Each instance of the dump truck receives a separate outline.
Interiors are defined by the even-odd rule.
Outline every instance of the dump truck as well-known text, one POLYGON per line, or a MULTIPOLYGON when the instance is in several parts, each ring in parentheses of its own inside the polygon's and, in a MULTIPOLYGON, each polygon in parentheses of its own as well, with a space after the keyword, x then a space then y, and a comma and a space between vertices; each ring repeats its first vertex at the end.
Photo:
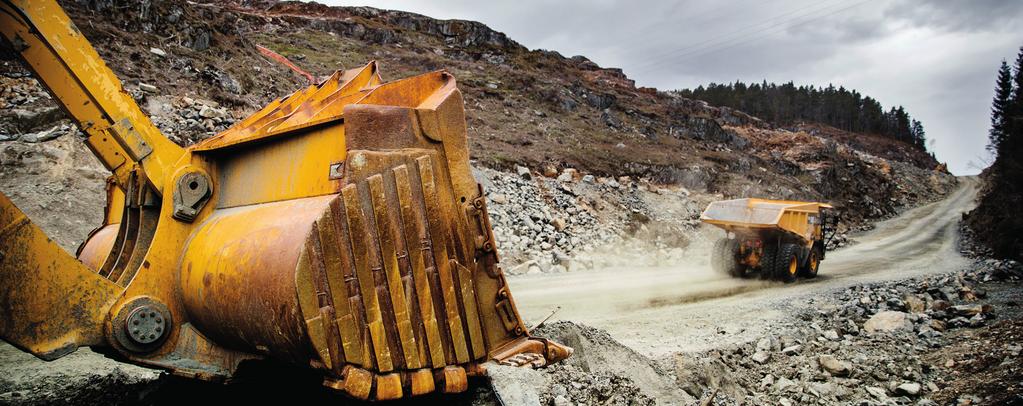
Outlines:
POLYGON ((736 277, 748 277, 758 274, 764 278, 773 278, 788 282, 794 281, 800 276, 811 278, 816 277, 820 263, 825 257, 827 241, 833 237, 837 217, 830 213, 833 206, 824 203, 747 198, 712 202, 701 215, 702 222, 721 228, 727 234, 715 242, 711 256, 711 265, 717 271, 736 277))
POLYGON ((86 145, 112 174, 107 181, 105 217, 73 256, 58 246, 4 195, 0 196, 0 338, 44 360, 54 360, 87 345, 115 359, 207 381, 228 382, 243 361, 270 359, 320 371, 325 385, 357 399, 386 400, 439 392, 465 392, 469 377, 485 375, 489 364, 538 367, 569 357, 572 348, 530 334, 519 314, 501 268, 483 191, 470 172, 463 99, 453 76, 444 70, 384 83, 374 61, 352 70, 339 70, 325 80, 278 99, 219 134, 184 149, 168 139, 151 122, 62 9, 54 0, 0 0, 0 32, 82 131, 86 145))

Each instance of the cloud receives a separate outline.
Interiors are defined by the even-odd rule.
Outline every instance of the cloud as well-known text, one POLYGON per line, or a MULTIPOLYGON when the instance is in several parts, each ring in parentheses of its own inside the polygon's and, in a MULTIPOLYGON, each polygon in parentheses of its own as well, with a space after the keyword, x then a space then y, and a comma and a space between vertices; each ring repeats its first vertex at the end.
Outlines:
POLYGON ((888 17, 903 20, 919 27, 931 27, 949 31, 960 31, 971 32, 1012 29, 1019 30, 1021 17, 1023 17, 1023 7, 1018 0, 973 0, 965 1, 943 0, 903 0, 891 6, 887 12, 888 17))
MULTIPOLYGON (((885 106, 902 105, 924 124, 939 160, 948 161, 952 170, 960 174, 977 173, 968 164, 984 153, 995 71, 1001 59, 1012 60, 1023 41, 1023 8, 1018 0, 737 0, 725 1, 669 0, 637 2, 625 0, 502 1, 378 0, 371 6, 412 11, 437 18, 479 20, 531 49, 551 49, 567 56, 584 55, 604 67, 620 67, 640 85, 668 89, 692 87, 711 82, 766 81, 821 85, 842 85, 878 99, 885 106)), ((366 0, 320 0, 335 5, 365 5, 366 0)))

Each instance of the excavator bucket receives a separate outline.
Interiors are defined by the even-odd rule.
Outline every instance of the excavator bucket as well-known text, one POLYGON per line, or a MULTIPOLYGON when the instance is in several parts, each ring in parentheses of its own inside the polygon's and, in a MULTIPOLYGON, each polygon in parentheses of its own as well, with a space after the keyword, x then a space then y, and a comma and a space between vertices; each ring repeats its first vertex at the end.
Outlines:
POLYGON ((109 181, 106 219, 80 248, 77 260, 58 249, 5 198, 0 200, 0 236, 3 240, 0 275, 1 338, 48 360, 82 345, 110 347, 121 360, 168 370, 175 374, 216 381, 229 379, 243 360, 270 358, 323 371, 324 384, 359 399, 385 400, 436 392, 466 391, 468 377, 483 375, 490 362, 535 367, 569 357, 572 349, 529 334, 520 317, 501 269, 482 188, 471 175, 462 97, 451 74, 441 71, 384 83, 375 63, 342 72, 272 103, 218 135, 184 150, 168 142, 140 111, 72 23, 53 1, 0 0, 2 33, 89 136, 86 142, 114 174, 109 181))

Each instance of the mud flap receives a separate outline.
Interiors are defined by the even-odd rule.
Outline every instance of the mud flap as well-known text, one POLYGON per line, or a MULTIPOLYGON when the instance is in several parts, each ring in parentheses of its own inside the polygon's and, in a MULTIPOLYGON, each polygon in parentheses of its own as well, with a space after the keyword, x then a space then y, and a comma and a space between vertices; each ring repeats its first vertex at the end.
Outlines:
POLYGON ((66 252, 53 241, 4 195, 0 192, 0 311, 0 338, 44 360, 54 360, 75 351, 79 346, 104 343, 103 324, 110 307, 122 292, 123 288, 97 274, 66 252))

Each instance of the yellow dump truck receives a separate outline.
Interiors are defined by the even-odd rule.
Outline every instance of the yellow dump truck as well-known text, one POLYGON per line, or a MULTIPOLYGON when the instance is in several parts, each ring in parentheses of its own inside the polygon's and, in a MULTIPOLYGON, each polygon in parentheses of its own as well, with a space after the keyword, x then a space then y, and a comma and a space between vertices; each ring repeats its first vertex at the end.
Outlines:
POLYGON ((833 236, 836 217, 831 212, 832 206, 824 203, 747 198, 712 202, 701 215, 702 222, 716 226, 726 231, 726 236, 716 241, 713 249, 711 262, 714 269, 736 277, 748 277, 758 273, 762 278, 776 278, 790 283, 800 276, 811 278, 816 277, 820 262, 825 256, 826 240, 833 236))
POLYGON ((439 71, 390 82, 382 81, 375 62, 341 72, 277 100, 214 137, 185 148, 173 143, 148 118, 54 0, 0 0, 0 34, 86 135, 82 140, 109 170, 105 218, 73 257, 53 242, 1 193, 0 199, 0 338, 47 361, 89 345, 113 358, 203 380, 226 382, 247 360, 272 359, 320 371, 324 385, 358 399, 379 400, 468 390, 467 377, 484 375, 491 364, 537 367, 566 358, 572 349, 528 333, 500 267, 483 191, 471 174, 462 96, 451 73, 439 71))

